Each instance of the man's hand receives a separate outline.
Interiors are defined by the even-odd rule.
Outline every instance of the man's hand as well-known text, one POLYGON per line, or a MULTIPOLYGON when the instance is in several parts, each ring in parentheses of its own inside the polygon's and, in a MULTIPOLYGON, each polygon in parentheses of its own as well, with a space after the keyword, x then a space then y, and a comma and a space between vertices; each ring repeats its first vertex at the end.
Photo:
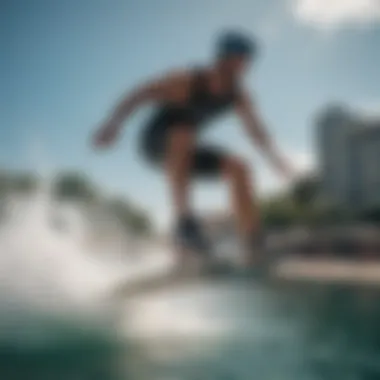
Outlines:
POLYGON ((243 92, 238 100, 236 109, 241 118, 248 133, 259 146, 270 161, 272 165, 285 180, 294 180, 295 172, 289 163, 280 155, 278 150, 275 146, 259 114, 257 107, 253 107, 253 103, 250 99, 248 94, 243 92))
POLYGON ((269 158, 274 168, 283 179, 287 181, 291 181, 295 179, 296 173, 292 165, 290 165, 289 161, 280 155, 277 149, 274 148, 271 144, 267 149, 266 151, 269 158))
POLYGON ((106 147, 111 145, 116 139, 119 133, 120 128, 118 124, 114 123, 106 123, 96 132, 93 138, 93 143, 95 147, 106 147))

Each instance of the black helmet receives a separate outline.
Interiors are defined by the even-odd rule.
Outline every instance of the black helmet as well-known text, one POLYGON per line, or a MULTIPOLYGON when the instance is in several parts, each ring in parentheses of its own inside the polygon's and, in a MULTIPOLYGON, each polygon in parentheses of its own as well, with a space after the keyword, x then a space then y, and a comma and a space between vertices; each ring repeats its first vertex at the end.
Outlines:
POLYGON ((221 59, 236 55, 249 57, 250 58, 256 56, 258 48, 255 40, 241 32, 235 31, 228 31, 221 34, 219 38, 217 44, 217 58, 221 59))

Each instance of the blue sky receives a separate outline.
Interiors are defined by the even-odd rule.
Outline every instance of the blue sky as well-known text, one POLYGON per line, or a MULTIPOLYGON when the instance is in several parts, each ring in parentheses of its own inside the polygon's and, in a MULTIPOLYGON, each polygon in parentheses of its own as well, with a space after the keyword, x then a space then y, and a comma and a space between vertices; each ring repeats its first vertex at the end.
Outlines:
MULTIPOLYGON (((0 68, 1 97, 0 130, 0 165, 8 168, 50 170, 60 168, 84 170, 111 191, 124 194, 152 212, 160 223, 168 220, 170 212, 165 184, 160 175, 149 168, 138 158, 136 141, 150 110, 142 109, 127 123, 123 139, 111 151, 95 154, 88 146, 89 135, 104 118, 121 94, 140 82, 173 68, 206 62, 212 58, 213 38, 225 27, 240 27, 258 36, 263 46, 261 59, 248 75, 247 86, 255 97, 274 136, 296 165, 301 169, 315 162, 312 122, 311 118, 320 107, 331 101, 344 101, 355 107, 380 106, 380 6, 377 0, 235 0, 68 0, 2 0, 0 13, 2 62, 0 68)), ((215 124, 203 138, 226 145, 228 149, 241 153, 254 167, 260 192, 278 188, 281 184, 246 140, 238 121, 231 115, 215 124)), ((228 200, 227 189, 216 183, 198 185, 195 190, 196 208, 222 209, 228 200)))

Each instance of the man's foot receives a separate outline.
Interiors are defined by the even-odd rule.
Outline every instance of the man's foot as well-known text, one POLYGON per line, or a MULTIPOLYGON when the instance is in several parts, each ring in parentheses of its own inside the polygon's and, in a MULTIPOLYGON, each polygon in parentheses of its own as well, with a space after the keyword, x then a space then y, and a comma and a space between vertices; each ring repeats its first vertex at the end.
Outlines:
POLYGON ((175 239, 176 243, 181 249, 195 253, 205 258, 210 256, 212 247, 211 243, 202 230, 200 223, 193 217, 187 216, 188 217, 181 218, 178 223, 175 232, 175 239))

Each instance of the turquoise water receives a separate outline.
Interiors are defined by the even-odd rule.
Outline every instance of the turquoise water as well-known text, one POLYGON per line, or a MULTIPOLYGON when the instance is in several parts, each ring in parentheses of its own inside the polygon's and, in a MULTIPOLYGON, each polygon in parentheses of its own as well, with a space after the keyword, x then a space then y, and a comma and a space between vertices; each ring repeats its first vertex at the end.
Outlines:
POLYGON ((246 280, 202 282, 121 301, 121 323, 114 331, 87 330, 79 327, 57 326, 67 339, 62 343, 37 347, 20 343, 12 347, 3 345, 1 351, 1 379, 99 379, 206 380, 210 379, 237 380, 249 379, 286 380, 330 379, 335 380, 374 380, 380 378, 380 331, 379 324, 380 310, 379 295, 375 290, 320 286, 259 285, 246 280))
POLYGON ((0 380, 244 380, 315 380, 376 380, 380 378, 380 296, 376 290, 337 287, 273 284, 260 284, 247 280, 202 281, 133 298, 120 298, 115 301, 101 295, 121 279, 139 276, 168 263, 164 251, 158 261, 152 260, 157 250, 140 249, 136 265, 128 261, 107 259, 111 253, 126 255, 128 248, 123 246, 120 251, 113 252, 107 247, 105 253, 83 245, 85 224, 75 236, 58 233, 50 228, 47 219, 48 212, 53 206, 47 192, 43 192, 23 205, 19 213, 0 229, 0 380))
MULTIPOLYGON (((211 284, 159 294, 137 302, 135 306, 140 314, 140 327, 144 328, 140 310, 156 312, 161 320, 167 317, 166 336, 150 328, 151 336, 147 334, 139 341, 145 352, 141 375, 146 378, 201 379, 280 379, 284 380, 331 379, 380 379, 380 329, 376 326, 380 311, 377 292, 316 286, 302 287, 258 286, 246 282, 232 281, 228 283, 211 284), (154 306, 155 302, 167 306, 161 308, 154 306)), ((165 322, 157 323, 157 329, 165 322)))

